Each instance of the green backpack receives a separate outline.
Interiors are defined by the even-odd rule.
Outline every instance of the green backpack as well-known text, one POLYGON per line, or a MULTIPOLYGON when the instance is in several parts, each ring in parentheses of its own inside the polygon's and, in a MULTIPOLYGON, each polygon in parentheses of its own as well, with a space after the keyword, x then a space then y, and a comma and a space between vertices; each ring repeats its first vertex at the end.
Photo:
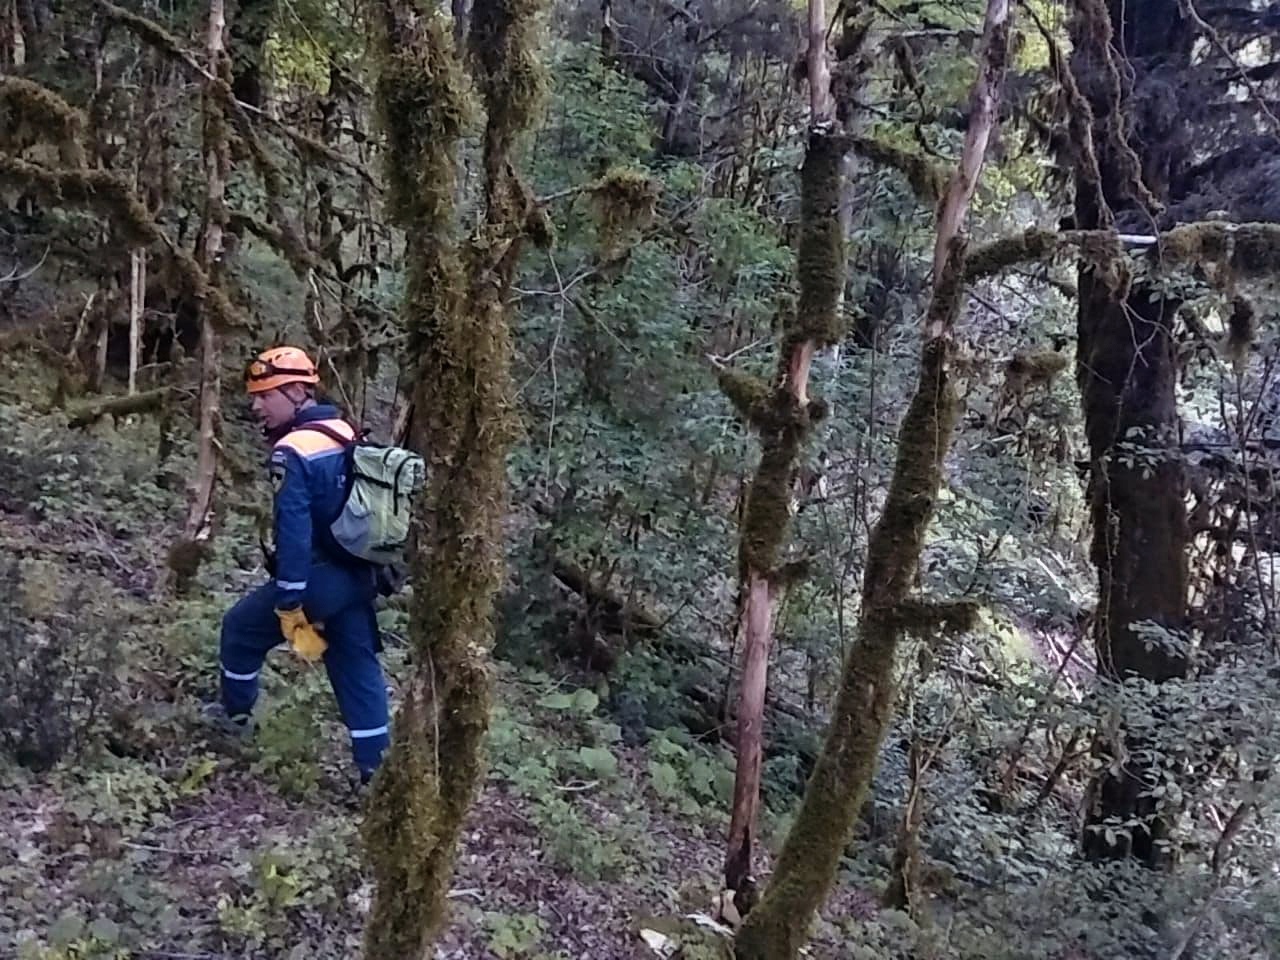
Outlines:
POLYGON ((358 431, 354 441, 319 423, 303 423, 295 429, 319 432, 342 444, 346 450, 345 489, 342 507, 330 525, 330 530, 339 546, 352 556, 377 565, 398 565, 404 562, 414 498, 425 482, 426 472, 424 459, 418 454, 402 447, 382 445, 363 440, 358 431))

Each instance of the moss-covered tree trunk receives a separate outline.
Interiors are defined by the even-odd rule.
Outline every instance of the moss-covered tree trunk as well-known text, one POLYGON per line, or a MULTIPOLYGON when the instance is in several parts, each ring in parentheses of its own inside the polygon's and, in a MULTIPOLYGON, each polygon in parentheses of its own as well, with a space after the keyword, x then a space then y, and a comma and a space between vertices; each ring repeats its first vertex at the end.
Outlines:
MULTIPOLYGON (((1147 623, 1178 632, 1185 625, 1188 533, 1176 394, 1177 366, 1173 327, 1179 304, 1140 282, 1130 287, 1127 269, 1084 265, 1078 279, 1077 370, 1090 452, 1089 501, 1093 532, 1091 555, 1099 580, 1096 639, 1100 675, 1114 681, 1133 676, 1159 682, 1184 675, 1187 663, 1181 652, 1151 640, 1134 626, 1147 623)), ((1072 68, 1094 114, 1093 141, 1097 170, 1082 163, 1077 172, 1076 224, 1084 230, 1143 224, 1160 211, 1154 205, 1167 193, 1168 177, 1188 160, 1133 139, 1133 154, 1123 133, 1128 127, 1120 77, 1138 71, 1127 83, 1140 82, 1145 71, 1188 66, 1192 34, 1183 21, 1176 0, 1156 0, 1136 6, 1117 1, 1082 0, 1074 24, 1072 68)), ((1118 733, 1096 742, 1103 770, 1090 789, 1083 844, 1086 854, 1097 859, 1133 857, 1153 865, 1158 859, 1158 841, 1168 830, 1148 793, 1151 774, 1145 741, 1118 733), (1141 821, 1145 826, 1108 835, 1098 827, 1111 818, 1141 821)))
POLYGON ((907 628, 929 616, 929 607, 910 595, 942 476, 943 459, 951 442, 958 411, 950 370, 954 350, 953 329, 961 306, 965 242, 959 232, 998 113, 999 96, 1007 61, 1010 23, 1008 0, 990 0, 987 8, 980 72, 971 97, 970 119, 961 160, 939 214, 934 263, 940 263, 923 328, 923 344, 918 385, 900 428, 897 459, 884 508, 869 541, 858 638, 846 660, 829 730, 795 823, 788 835, 761 902, 746 918, 734 942, 738 960, 784 960, 798 956, 813 918, 828 893, 872 775, 895 702, 894 656, 907 628))
POLYGON ((504 552, 501 523, 507 507, 505 460, 513 435, 509 373, 512 346, 504 303, 532 206, 510 163, 513 139, 532 119, 544 82, 534 39, 539 0, 477 0, 470 25, 469 51, 488 114, 484 140, 485 218, 461 250, 453 237, 456 149, 467 119, 470 90, 449 27, 437 6, 406 0, 382 0, 370 10, 381 43, 377 97, 386 134, 390 213, 407 234, 408 281, 404 308, 416 385, 411 443, 430 457, 430 482, 418 516, 411 632, 415 669, 395 720, 392 747, 375 781, 363 831, 377 887, 366 930, 365 956, 371 960, 414 960, 426 957, 445 917, 446 897, 463 820, 481 782, 491 691, 492 605, 502 578, 504 552))
POLYGON ((760 792, 763 723, 774 601, 781 586, 779 551, 787 535, 792 481, 805 440, 826 406, 808 399, 808 374, 814 351, 840 339, 839 307, 845 264, 843 233, 838 213, 841 194, 841 161, 848 147, 834 126, 826 45, 825 0, 809 0, 809 45, 807 57, 811 107, 810 132, 801 177, 800 244, 798 254, 799 300, 795 311, 785 318, 783 348, 773 386, 755 384, 738 374, 723 379, 726 392, 761 437, 761 459, 747 495, 740 540, 741 599, 738 632, 743 641, 742 670, 736 714, 736 770, 725 866, 725 888, 734 892, 737 909, 746 913, 756 899, 752 863, 755 824, 760 792))

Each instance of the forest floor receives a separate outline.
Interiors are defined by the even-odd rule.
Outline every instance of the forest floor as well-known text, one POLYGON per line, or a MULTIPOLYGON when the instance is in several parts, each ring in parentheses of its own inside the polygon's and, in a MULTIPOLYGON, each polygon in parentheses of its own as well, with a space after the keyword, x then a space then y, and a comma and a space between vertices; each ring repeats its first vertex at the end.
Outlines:
MULTIPOLYGON (((222 494, 229 513, 197 583, 180 599, 160 590, 167 536, 182 508, 181 466, 192 452, 181 444, 158 464, 159 429, 146 417, 69 431, 65 414, 48 406, 52 382, 24 357, 0 358, 0 557, 0 648, 0 900, 0 956, 39 960, 101 957, 194 960, 240 957, 357 957, 372 890, 362 864, 360 805, 350 786, 344 737, 324 674, 276 652, 265 671, 259 730, 251 743, 229 742, 200 723, 199 708, 215 691, 220 614, 258 578, 250 503, 267 503, 266 483, 222 494)), ((674 917, 713 912, 732 776, 731 757, 675 728, 626 737, 603 708, 600 693, 533 670, 499 663, 487 782, 465 830, 450 898, 453 909, 437 957, 627 958, 653 956, 638 934, 644 924, 672 931, 674 917)), ((842 926, 867 908, 868 898, 851 889, 831 902, 809 956, 839 957, 842 926)), ((401 603, 381 611, 389 674, 404 676, 404 614, 401 603)), ((773 816, 761 826, 766 843, 779 832, 773 816)))

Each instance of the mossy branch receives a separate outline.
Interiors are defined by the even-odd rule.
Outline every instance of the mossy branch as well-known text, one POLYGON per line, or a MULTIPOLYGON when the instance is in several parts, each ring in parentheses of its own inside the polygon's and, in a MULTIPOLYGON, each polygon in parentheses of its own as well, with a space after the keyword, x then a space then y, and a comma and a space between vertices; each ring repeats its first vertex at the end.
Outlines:
POLYGON ((276 226, 271 229, 272 238, 268 241, 289 264, 300 279, 316 265, 317 257, 285 208, 283 200, 284 188, 278 168, 268 155, 245 111, 233 108, 231 112, 233 124, 242 140, 247 146, 255 168, 263 184, 269 213, 276 226))
POLYGON ((8 76, 0 78, 0 145, 15 153, 25 148, 32 140, 52 143, 59 148, 61 164, 73 168, 85 167, 85 154, 80 139, 87 124, 86 116, 48 88, 25 78, 8 76))
POLYGON ((584 188, 593 200, 606 256, 615 255, 625 235, 630 231, 647 227, 653 221, 660 188, 659 183, 645 171, 627 167, 614 167, 584 188))
POLYGON ((267 244, 292 266, 296 275, 304 276, 307 270, 315 266, 316 262, 314 253, 289 224, 279 226, 271 224, 249 214, 239 211, 230 211, 228 224, 231 229, 238 232, 246 230, 267 244))
POLYGON ((1260 280, 1280 275, 1280 224, 1263 222, 1241 223, 1206 221, 1181 225, 1151 237, 1127 237, 1108 230, 1058 232, 1036 229, 1008 236, 975 249, 967 260, 965 275, 967 282, 989 277, 1016 265, 1045 261, 1072 251, 1094 266, 1102 266, 1126 246, 1135 246, 1162 263, 1183 266, 1215 266, 1228 271, 1232 278, 1260 280))
POLYGON ((864 137, 854 137, 851 144, 855 151, 875 163, 897 170, 906 178, 918 200, 931 206, 936 205, 945 192, 949 176, 942 167, 917 152, 904 149, 874 138, 864 137))
POLYGON ((721 390, 730 401, 742 419, 750 425, 757 426, 766 419, 772 404, 773 389, 769 382, 758 376, 733 368, 725 367, 718 372, 718 379, 721 390))
POLYGON ((124 26, 150 45, 173 59, 177 60, 207 80, 213 80, 212 76, 199 61, 176 37, 155 21, 104 0, 95 0, 95 6, 110 20, 124 26))
POLYGON ((208 278, 190 252, 175 246, 150 216, 129 185, 119 174, 106 170, 49 168, 0 153, 0 182, 13 182, 38 193, 54 205, 90 210, 106 219, 119 238, 129 247, 159 245, 164 247, 182 279, 188 294, 206 304, 215 326, 222 330, 245 327, 246 323, 221 289, 209 283, 208 278))

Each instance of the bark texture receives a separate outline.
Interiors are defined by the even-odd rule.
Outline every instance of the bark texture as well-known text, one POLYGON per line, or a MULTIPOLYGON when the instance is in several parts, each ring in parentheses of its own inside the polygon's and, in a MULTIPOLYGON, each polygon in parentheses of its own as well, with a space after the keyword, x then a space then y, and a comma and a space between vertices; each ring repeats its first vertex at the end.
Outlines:
POLYGON ((365 935, 365 956, 371 960, 426 958, 445 918, 448 888, 463 820, 484 775, 483 743, 489 721, 493 600, 502 580, 504 556, 501 521, 507 509, 505 458, 514 435, 509 374, 512 347, 505 302, 522 240, 534 208, 511 164, 512 141, 535 116, 545 82, 535 40, 539 0, 478 0, 472 12, 468 49, 487 112, 484 145, 484 218, 462 246, 453 238, 456 151, 469 116, 471 89, 456 53, 450 24, 437 8, 403 0, 383 0, 371 10, 381 45, 377 97, 386 133, 390 212, 407 235, 408 286, 404 308, 416 385, 410 443, 429 457, 430 477, 425 502, 418 505, 411 633, 416 668, 395 721, 392 747, 376 779, 363 830, 377 887, 365 935))
MULTIPOLYGON (((212 287, 218 289, 223 271, 224 236, 227 220, 225 194, 230 168, 230 150, 223 102, 213 89, 217 77, 225 77, 228 67, 225 52, 225 9, 223 0, 211 0, 206 38, 206 53, 209 76, 203 98, 203 158, 206 181, 204 224, 196 259, 212 287)), ((183 540, 192 544, 208 537, 213 506, 217 472, 220 423, 220 349, 216 319, 205 306, 201 311, 199 419, 198 449, 194 487, 183 531, 183 540)))
MULTIPOLYGON (((1131 675, 1160 683, 1186 674, 1186 657, 1140 633, 1146 623, 1177 632, 1185 626, 1189 535, 1185 504, 1186 483, 1180 453, 1174 320, 1180 303, 1132 281, 1130 268, 1118 258, 1084 263, 1078 278, 1077 369, 1090 454, 1089 500, 1092 528, 1091 558, 1099 575, 1095 641, 1100 675, 1115 682, 1131 675)), ((1144 144, 1127 113, 1133 91, 1152 71, 1190 65, 1190 35, 1175 0, 1126 5, 1118 0, 1081 0, 1073 26, 1073 73, 1092 114, 1093 170, 1085 150, 1077 167, 1076 221, 1081 229, 1133 228, 1156 223, 1172 177, 1186 160, 1153 139, 1144 144)), ((1134 857, 1151 865, 1159 860, 1158 843, 1168 830, 1147 790, 1152 773, 1144 758, 1149 744, 1120 732, 1096 743, 1104 770, 1089 790, 1083 848, 1094 859, 1134 857), (1108 836, 1097 827, 1110 818, 1141 820, 1146 826, 1108 836)))
POLYGON ((955 347, 952 334, 960 308, 964 278, 964 239, 958 232, 983 159, 987 138, 994 124, 1008 56, 1009 12, 1007 0, 992 0, 987 9, 979 76, 971 94, 971 117, 961 161, 939 217, 935 262, 941 262, 923 327, 924 335, 918 385, 899 431, 898 455, 885 506, 869 542, 859 637, 849 652, 824 746, 808 784, 802 805, 759 905, 747 917, 734 942, 738 960, 783 960, 797 956, 807 937, 811 921, 827 895, 871 777, 895 701, 893 670, 898 644, 923 607, 910 593, 942 479, 942 464, 956 425, 958 407, 950 370, 955 347))

